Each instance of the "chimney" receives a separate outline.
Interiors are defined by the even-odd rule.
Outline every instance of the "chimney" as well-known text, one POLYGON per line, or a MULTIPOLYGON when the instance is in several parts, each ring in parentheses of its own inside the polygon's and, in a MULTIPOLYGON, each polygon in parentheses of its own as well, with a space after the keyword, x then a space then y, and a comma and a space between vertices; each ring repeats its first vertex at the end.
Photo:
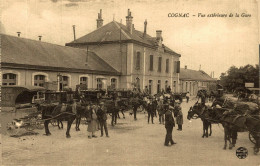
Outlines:
POLYGON ((39 41, 41 41, 42 36, 37 36, 39 37, 39 41))
POLYGON ((156 30, 156 36, 157 40, 161 40, 160 39, 162 40, 162 30, 156 30))
POLYGON ((76 39, 76 34, 75 29, 75 25, 72 26, 73 28, 74 42, 76 39))
POLYGON ((97 22, 97 29, 103 26, 102 12, 102 9, 100 9, 100 13, 98 13, 98 19, 96 20, 97 22))
POLYGON ((145 20, 144 25, 144 32, 143 37, 146 37, 147 29, 147 20, 145 20))
POLYGON ((128 30, 130 33, 131 34, 132 34, 133 26, 132 28, 132 23, 133 17, 131 15, 130 9, 128 9, 128 15, 126 17, 126 26, 128 30))
POLYGON ((185 65, 185 69, 187 69, 187 65, 185 65))
POLYGON ((17 32, 18 36, 19 38, 21 33, 21 32, 17 32))

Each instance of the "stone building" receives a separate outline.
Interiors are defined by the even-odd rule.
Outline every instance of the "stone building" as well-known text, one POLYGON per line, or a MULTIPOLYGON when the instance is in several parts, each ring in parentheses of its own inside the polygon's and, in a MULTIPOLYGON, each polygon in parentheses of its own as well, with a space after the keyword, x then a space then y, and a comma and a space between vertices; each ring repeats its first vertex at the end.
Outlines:
POLYGON ((179 76, 180 82, 179 86, 180 92, 189 92, 191 96, 192 95, 197 95, 198 90, 202 89, 211 90, 216 90, 211 88, 214 87, 215 87, 217 82, 217 80, 209 76, 208 74, 201 70, 197 71, 198 70, 192 70, 187 68, 187 66, 184 67, 186 68, 181 68, 180 71, 180 78, 179 76))
POLYGON ((62 46, 44 42, 1 34, 2 60, 2 85, 37 86, 41 86, 53 90, 63 90, 66 86, 74 90, 78 84, 85 84, 88 88, 99 89, 113 88, 120 89, 132 89, 134 84, 142 90, 147 87, 152 95, 169 86, 175 92, 179 91, 179 78, 180 54, 178 54, 163 44, 163 36, 161 30, 157 30, 154 37, 147 34, 147 21, 144 22, 144 31, 139 31, 134 28, 133 17, 129 9, 126 18, 126 25, 113 21, 103 26, 102 11, 98 12, 97 29, 90 33, 77 39, 71 42, 66 44, 66 46, 62 46))
POLYGON ((102 9, 98 15, 97 24, 97 29, 90 33, 66 44, 66 46, 75 47, 95 52, 101 58, 118 72, 121 73, 119 80, 119 88, 126 88, 131 89, 135 83, 142 90, 147 86, 151 94, 156 93, 168 86, 170 86, 174 92, 178 92, 178 70, 180 54, 178 54, 163 44, 163 36, 161 30, 157 30, 154 37, 147 34, 147 27, 148 23, 145 19, 144 24, 144 31, 139 31, 134 28, 133 17, 129 9, 126 18, 126 25, 115 21, 113 21, 103 26, 102 9))

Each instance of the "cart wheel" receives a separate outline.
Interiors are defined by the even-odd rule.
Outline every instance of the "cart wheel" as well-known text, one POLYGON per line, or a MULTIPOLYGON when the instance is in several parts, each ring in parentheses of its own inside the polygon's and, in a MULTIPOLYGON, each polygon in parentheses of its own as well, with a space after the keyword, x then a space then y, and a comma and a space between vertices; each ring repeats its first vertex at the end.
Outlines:
POLYGON ((254 144, 256 144, 256 142, 254 138, 250 132, 249 135, 249 140, 254 144))
POLYGON ((43 129, 44 128, 44 124, 40 122, 36 122, 36 124, 35 124, 37 129, 43 129))
POLYGON ((58 126, 57 120, 53 119, 53 121, 52 119, 50 123, 54 126, 58 126))
POLYGON ((17 135, 19 131, 20 130, 12 127, 8 127, 7 130, 6 130, 8 135, 11 136, 17 135))
POLYGON ((27 124, 29 125, 24 126, 24 128, 28 131, 32 131, 36 128, 35 125, 27 124))

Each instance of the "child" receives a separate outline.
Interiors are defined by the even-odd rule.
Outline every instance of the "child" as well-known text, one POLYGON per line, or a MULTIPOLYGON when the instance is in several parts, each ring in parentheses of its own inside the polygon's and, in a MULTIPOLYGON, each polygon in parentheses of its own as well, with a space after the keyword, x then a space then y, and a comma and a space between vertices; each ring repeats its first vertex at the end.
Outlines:
POLYGON ((181 107, 179 105, 178 109, 178 113, 176 118, 178 126, 178 129, 176 130, 182 131, 183 117, 183 115, 181 107))

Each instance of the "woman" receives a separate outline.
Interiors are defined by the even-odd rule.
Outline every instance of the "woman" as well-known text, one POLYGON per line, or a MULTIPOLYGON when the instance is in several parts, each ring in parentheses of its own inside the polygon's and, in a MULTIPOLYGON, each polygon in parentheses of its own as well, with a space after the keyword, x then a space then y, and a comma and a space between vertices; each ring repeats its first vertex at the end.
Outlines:
POLYGON ((183 115, 181 107, 179 107, 178 113, 176 119, 178 125, 178 129, 176 130, 182 131, 183 117, 183 115))
POLYGON ((87 119, 88 123, 88 126, 87 131, 89 132, 88 137, 90 140, 92 137, 97 138, 97 135, 96 137, 95 133, 97 130, 98 121, 97 120, 97 108, 94 104, 91 108, 90 106, 88 117, 87 119))

